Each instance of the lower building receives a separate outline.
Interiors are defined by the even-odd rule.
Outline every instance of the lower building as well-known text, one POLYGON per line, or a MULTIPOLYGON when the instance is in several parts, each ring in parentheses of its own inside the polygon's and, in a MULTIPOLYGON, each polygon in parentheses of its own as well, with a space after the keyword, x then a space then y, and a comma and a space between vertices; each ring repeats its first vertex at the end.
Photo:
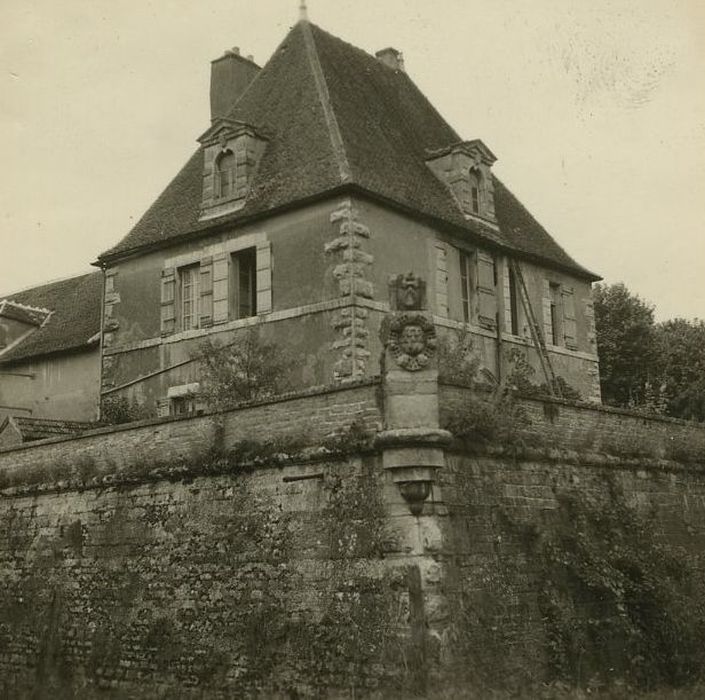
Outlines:
POLYGON ((49 421, 89 423, 98 420, 100 369, 99 337, 102 274, 95 272, 50 283, 0 297, 0 425, 8 418, 39 420, 46 426, 49 421))

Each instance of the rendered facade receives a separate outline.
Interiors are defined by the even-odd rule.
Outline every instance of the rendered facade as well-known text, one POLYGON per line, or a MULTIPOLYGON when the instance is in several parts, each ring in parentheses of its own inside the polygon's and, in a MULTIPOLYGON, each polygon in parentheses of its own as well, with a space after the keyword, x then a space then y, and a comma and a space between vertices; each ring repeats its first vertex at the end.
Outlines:
POLYGON ((534 328, 541 333, 554 371, 589 400, 600 400, 590 284, 598 278, 570 258, 492 172, 496 156, 481 140, 463 141, 422 95, 405 72, 400 52, 387 48, 373 57, 304 20, 295 25, 263 69, 233 50, 213 62, 211 88, 212 125, 200 138, 197 151, 128 235, 98 259, 105 275, 102 396, 124 396, 157 414, 173 412, 172 399, 197 390, 198 364, 193 358, 205 337, 217 337, 225 342, 240 330, 256 325, 264 336, 282 343, 297 359, 297 385, 313 385, 360 378, 375 373, 382 349, 377 336, 382 319, 390 309, 389 279, 411 271, 427 283, 427 305, 438 327, 469 332, 485 368, 498 378, 509 349, 521 348, 538 371, 541 365, 534 328))

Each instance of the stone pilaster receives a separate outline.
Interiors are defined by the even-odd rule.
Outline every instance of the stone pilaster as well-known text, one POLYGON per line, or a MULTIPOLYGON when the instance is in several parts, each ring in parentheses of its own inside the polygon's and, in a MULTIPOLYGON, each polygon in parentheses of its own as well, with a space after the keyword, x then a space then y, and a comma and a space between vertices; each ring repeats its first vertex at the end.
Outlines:
POLYGON ((331 349, 340 354, 334 368, 334 379, 341 381, 359 378, 364 375, 370 353, 368 349, 369 331, 366 326, 368 310, 355 305, 356 297, 373 298, 374 294, 373 284, 365 278, 367 270, 373 262, 373 255, 363 250, 363 244, 371 237, 370 229, 359 221, 359 215, 350 200, 345 200, 330 216, 331 223, 337 225, 336 236, 325 244, 325 253, 335 258, 332 274, 337 281, 340 297, 350 298, 351 306, 342 309, 332 322, 338 334, 338 338, 331 344, 331 349))

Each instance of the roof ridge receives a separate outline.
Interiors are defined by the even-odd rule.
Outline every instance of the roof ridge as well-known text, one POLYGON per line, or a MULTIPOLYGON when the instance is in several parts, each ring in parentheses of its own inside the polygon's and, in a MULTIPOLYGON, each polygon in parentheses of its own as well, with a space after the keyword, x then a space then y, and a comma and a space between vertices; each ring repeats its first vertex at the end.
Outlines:
MULTIPOLYGON (((96 270, 89 270, 89 271, 77 274, 73 274, 66 276, 53 279, 37 284, 32 285, 11 291, 6 294, 0 294, 0 300, 5 300, 12 301, 12 296, 46 287, 63 282, 67 282, 73 280, 77 280, 78 278, 92 276, 90 275, 100 274, 100 271, 96 270)), ((43 310, 51 310, 47 309, 40 309, 43 310)))
POLYGON ((318 53, 310 22, 301 19, 297 25, 303 33, 306 52, 313 75, 319 99, 324 115, 334 155, 336 159, 342 183, 351 182, 352 174, 340 128, 332 104, 328 87, 318 53))
POLYGON ((463 140, 458 131, 454 128, 429 99, 421 88, 417 84, 406 70, 397 70, 379 60, 377 56, 362 48, 342 38, 335 35, 319 26, 314 23, 308 22, 319 32, 327 36, 333 40, 345 45, 348 49, 362 55, 373 64, 378 65, 385 70, 394 72, 411 86, 419 97, 423 100, 426 105, 448 128, 453 134, 458 142, 463 140))
POLYGON ((15 301, 8 297, 4 297, 0 299, 0 305, 10 304, 14 306, 25 310, 36 311, 51 313, 51 310, 43 307, 37 307, 28 305, 15 301))

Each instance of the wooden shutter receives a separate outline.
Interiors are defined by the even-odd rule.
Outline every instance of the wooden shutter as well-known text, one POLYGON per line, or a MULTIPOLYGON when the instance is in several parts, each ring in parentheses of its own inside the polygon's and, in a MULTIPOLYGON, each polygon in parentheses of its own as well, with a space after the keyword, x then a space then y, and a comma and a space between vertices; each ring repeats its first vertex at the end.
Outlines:
POLYGON ((272 312, 272 262, 271 243, 267 241, 256 245, 256 310, 257 314, 262 314, 272 312))
POLYGON ((506 333, 512 333, 512 301, 510 279, 510 266, 509 261, 506 257, 504 260, 502 280, 503 288, 504 312, 504 329, 506 333))
POLYGON ((553 344, 553 325, 551 311, 552 299, 551 284, 548 279, 543 279, 542 311, 544 343, 553 344))
POLYGON ((463 319, 465 323, 470 323, 472 319, 471 301, 470 262, 470 255, 463 250, 459 250, 460 278, 460 282, 461 302, 463 314, 463 319))
POLYGON ((167 335, 173 333, 176 327, 175 298, 176 278, 176 271, 174 267, 163 269, 161 273, 161 335, 167 335))
POLYGON ((444 317, 448 317, 448 280, 447 251, 444 245, 440 244, 436 244, 435 248, 436 256, 436 310, 438 315, 444 317))
POLYGON ((213 324, 213 261, 212 256, 204 257, 200 262, 200 308, 199 327, 207 327, 213 324))
POLYGON ((496 329, 497 303, 495 287, 496 281, 495 265, 494 258, 490 255, 484 252, 478 251, 476 256, 477 264, 477 287, 478 309, 478 324, 482 327, 490 329, 496 329))
POLYGON ((577 337, 574 298, 574 292, 572 288, 565 288, 561 290, 561 295, 563 314, 563 331, 565 346, 570 349, 577 349, 577 337))
POLYGON ((212 315, 213 323, 221 323, 226 322, 229 318, 229 255, 226 253, 221 253, 213 256, 212 263, 212 315))

